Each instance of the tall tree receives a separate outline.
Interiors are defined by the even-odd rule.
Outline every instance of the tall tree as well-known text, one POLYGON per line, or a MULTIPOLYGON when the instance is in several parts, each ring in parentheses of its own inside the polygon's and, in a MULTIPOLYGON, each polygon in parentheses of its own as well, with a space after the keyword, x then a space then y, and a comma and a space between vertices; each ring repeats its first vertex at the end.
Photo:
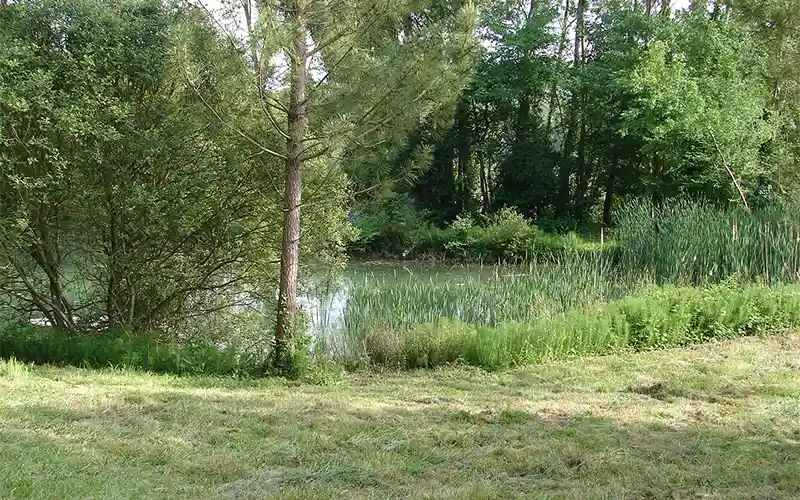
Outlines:
MULTIPOLYGON (((259 1, 250 7, 249 19, 258 19, 258 25, 249 29, 251 36, 243 43, 235 33, 230 33, 231 42, 240 46, 242 55, 254 53, 246 63, 251 66, 259 59, 264 76, 256 82, 254 105, 263 110, 273 127, 285 140, 285 147, 262 143, 262 150, 284 162, 283 189, 284 218, 277 320, 275 334, 275 360, 283 369, 291 365, 291 340, 297 327, 297 292, 302 232, 302 206, 323 203, 327 194, 324 180, 340 171, 345 159, 367 154, 378 144, 392 144, 444 104, 454 102, 466 80, 475 43, 472 32, 475 11, 471 3, 435 0, 286 0, 282 2, 259 1), (309 198, 303 199, 302 174, 312 165, 326 172, 309 198)), ((218 113, 231 126, 242 129, 236 118, 218 113)))
MULTIPOLYGON (((563 156, 559 169, 558 180, 558 190, 556 204, 556 215, 565 219, 568 215, 570 193, 570 177, 572 169, 573 160, 572 156, 575 149, 575 139, 582 122, 581 114, 582 96, 581 80, 580 72, 584 58, 585 13, 587 4, 586 0, 577 0, 573 56, 573 71, 575 82, 573 87, 566 134, 564 139, 563 156)), ((583 160, 580 154, 578 160, 583 160)))

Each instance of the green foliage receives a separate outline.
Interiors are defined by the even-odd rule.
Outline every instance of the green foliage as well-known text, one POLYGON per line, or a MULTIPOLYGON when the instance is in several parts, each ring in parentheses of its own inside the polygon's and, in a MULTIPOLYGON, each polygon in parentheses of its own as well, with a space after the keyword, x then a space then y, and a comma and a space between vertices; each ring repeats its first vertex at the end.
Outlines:
POLYGON ((622 352, 669 348, 747 335, 757 335, 800 326, 800 288, 794 285, 775 288, 723 284, 704 288, 672 287, 655 288, 606 305, 589 307, 551 316, 539 317, 524 323, 504 323, 494 326, 483 326, 455 320, 443 320, 420 325, 380 345, 369 344, 367 354, 371 361, 409 368, 429 368, 456 363, 464 363, 492 370, 581 356, 603 355, 622 352))
POLYGON ((161 339, 157 336, 135 335, 123 330, 81 335, 71 335, 59 329, 29 326, 21 328, 5 328, 0 331, 0 359, 14 358, 25 363, 68 365, 91 368, 129 368, 163 373, 250 376, 262 374, 264 360, 257 354, 234 345, 183 342, 161 339))
MULTIPOLYGON (((195 319, 222 311, 242 294, 256 295, 268 289, 279 238, 274 236, 281 217, 274 197, 265 188, 265 174, 252 157, 252 147, 218 123, 187 81, 184 65, 202 69, 204 88, 218 97, 224 87, 238 88, 247 73, 230 65, 231 49, 190 9, 170 9, 155 0, 129 0, 118 2, 46 0, 16 2, 0 11, 0 205, 0 284, 3 301, 13 296, 13 307, 24 315, 34 312, 64 329, 113 328, 191 330, 195 319)), ((319 245, 316 253, 325 254, 326 246, 319 245)))
MULTIPOLYGON (((411 186, 396 183, 394 190, 413 193, 414 204, 428 213, 433 224, 443 227, 464 213, 488 216, 510 206, 544 228, 543 220, 564 227, 602 222, 610 226, 616 197, 652 196, 656 200, 690 195, 723 205, 733 201, 758 206, 792 198, 798 189, 799 60, 798 2, 720 1, 712 11, 701 1, 673 10, 669 2, 602 2, 595 0, 561 1, 555 2, 487 2, 480 11, 481 36, 487 41, 469 86, 462 93, 450 120, 432 120, 412 130, 404 143, 381 156, 386 170, 402 170, 420 150, 432 151, 426 170, 415 166, 411 186)), ((376 180, 371 169, 358 169, 356 175, 365 186, 376 180)))
POLYGON ((480 223, 470 215, 459 215, 444 229, 434 226, 425 226, 420 221, 422 216, 409 204, 400 204, 401 209, 383 207, 377 210, 380 215, 363 216, 359 226, 364 231, 352 248, 368 255, 379 255, 402 259, 431 258, 478 262, 495 262, 520 263, 556 257, 568 253, 614 252, 614 246, 603 247, 598 243, 589 241, 572 232, 562 235, 542 230, 512 208, 505 208, 487 217, 480 223), (390 222, 397 214, 401 214, 403 223, 390 222))
POLYGON ((397 193, 385 198, 380 198, 364 205, 362 210, 357 210, 353 215, 353 224, 358 230, 358 237, 350 246, 351 251, 360 253, 373 254, 380 252, 388 254, 400 255, 405 251, 412 240, 415 229, 425 225, 425 214, 415 209, 413 202, 407 195, 397 193))

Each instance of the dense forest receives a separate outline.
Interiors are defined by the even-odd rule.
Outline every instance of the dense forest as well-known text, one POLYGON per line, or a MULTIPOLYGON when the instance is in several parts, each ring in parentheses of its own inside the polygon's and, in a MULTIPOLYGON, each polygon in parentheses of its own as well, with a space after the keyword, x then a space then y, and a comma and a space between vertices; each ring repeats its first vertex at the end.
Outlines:
POLYGON ((486 216, 508 206, 547 228, 563 230, 589 225, 613 225, 615 208, 633 198, 648 197, 657 201, 678 197, 755 207, 784 202, 797 195, 800 111, 800 4, 794 2, 750 0, 694 1, 685 9, 673 9, 669 0, 597 1, 492 1, 481 10, 476 31, 481 47, 473 70, 457 100, 440 119, 419 125, 393 148, 382 150, 379 158, 361 159, 348 167, 356 188, 364 190, 387 179, 395 179, 390 191, 376 197, 360 197, 370 230, 429 222, 442 227, 461 215, 486 216))
MULTIPOLYGON (((287 0, 282 2, 175 0, 1 0, 0 5, 0 320, 48 325, 70 335, 103 331, 154 332, 180 342, 198 339, 206 346, 231 339, 265 346, 278 369, 296 354, 295 332, 303 328, 300 302, 318 270, 343 269, 349 254, 415 257, 427 255, 532 262, 531 252, 545 240, 558 251, 588 235, 605 243, 606 229, 624 225, 619 238, 645 253, 656 247, 659 225, 631 217, 619 224, 619 208, 645 199, 651 208, 626 212, 640 215, 695 201, 709 214, 759 213, 749 226, 761 236, 763 220, 790 204, 800 189, 800 1, 714 0, 675 6, 668 0, 287 0)), ((713 263, 711 271, 692 269, 692 278, 738 272, 790 276, 794 267, 775 264, 765 250, 746 249, 753 261, 713 263)), ((723 241, 728 230, 738 242, 739 218, 722 214, 709 224, 723 241)), ((794 256, 794 225, 781 244, 794 256)), ((680 259, 663 268, 688 269, 680 259)), ((463 309, 453 306, 448 315, 462 317, 463 309)), ((703 255, 722 255, 722 245, 703 255)))

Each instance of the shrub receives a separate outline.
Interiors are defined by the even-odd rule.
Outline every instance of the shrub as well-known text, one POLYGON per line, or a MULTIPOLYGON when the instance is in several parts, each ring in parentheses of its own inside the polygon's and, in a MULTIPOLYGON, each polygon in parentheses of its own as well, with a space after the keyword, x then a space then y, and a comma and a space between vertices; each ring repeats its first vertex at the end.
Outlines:
POLYGON ((415 240, 418 235, 415 228, 424 227, 426 214, 416 209, 412 201, 407 194, 394 193, 392 196, 378 199, 370 203, 363 205, 359 211, 351 216, 351 220, 360 232, 358 237, 351 246, 351 250, 363 253, 375 253, 397 255, 401 255, 413 247, 415 240))
POLYGON ((522 262, 561 254, 567 251, 593 252, 602 250, 601 245, 591 243, 573 232, 564 235, 543 231, 512 208, 504 208, 498 212, 479 221, 467 214, 460 215, 444 229, 424 223, 425 214, 415 210, 412 203, 404 196, 398 196, 370 205, 367 210, 359 214, 357 226, 362 230, 358 240, 350 249, 359 253, 369 253, 398 258, 414 259, 431 257, 467 261, 522 262))
POLYGON ((527 260, 529 254, 533 254, 536 246, 536 238, 541 231, 512 208, 505 208, 490 218, 490 222, 486 229, 486 238, 485 247, 493 258, 515 261, 527 260))

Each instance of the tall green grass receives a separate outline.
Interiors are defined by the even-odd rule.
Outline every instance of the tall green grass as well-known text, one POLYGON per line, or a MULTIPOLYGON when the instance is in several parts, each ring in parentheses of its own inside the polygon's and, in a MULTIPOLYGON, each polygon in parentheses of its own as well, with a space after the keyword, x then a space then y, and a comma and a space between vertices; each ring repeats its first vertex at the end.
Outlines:
POLYGON ((800 209, 771 207, 748 213, 740 209, 723 209, 700 202, 683 200, 659 206, 643 201, 631 203, 620 211, 616 238, 621 251, 619 266, 628 273, 639 272, 659 284, 692 284, 713 283, 733 277, 742 280, 769 284, 796 282, 800 276, 800 209))
POLYGON ((492 327, 450 320, 422 324, 404 333, 383 331, 374 333, 365 344, 364 354, 371 362, 405 368, 428 368, 454 363, 464 363, 492 370, 586 355, 595 355, 683 346, 706 341, 767 333, 800 325, 800 285, 773 287, 720 284, 707 287, 669 287, 654 288, 612 303, 585 308, 521 323, 506 323, 492 327))
MULTIPOLYGON (((679 303, 666 304, 658 292, 649 292, 645 303, 633 297, 612 308, 625 314, 595 317, 595 307, 656 286, 708 286, 732 280, 744 284, 776 285, 794 283, 800 278, 800 210, 776 207, 749 212, 733 208, 722 208, 699 202, 682 200, 658 206, 644 200, 622 208, 615 234, 615 252, 578 252, 569 250, 525 266, 462 267, 436 271, 413 268, 395 269, 390 275, 367 273, 353 284, 344 317, 343 331, 348 352, 368 352, 370 359, 388 361, 400 347, 409 360, 422 345, 441 353, 436 346, 466 343, 458 350, 459 356, 481 366, 501 366, 508 363, 483 359, 487 352, 506 352, 498 346, 511 341, 515 358, 531 359, 574 352, 602 353, 607 341, 613 346, 657 345, 656 336, 670 336, 670 321, 679 321, 688 314, 679 303), (645 340, 607 335, 621 324, 636 332, 639 324, 652 328, 645 340), (510 333, 525 330, 526 343, 514 342, 510 333)), ((703 300, 731 300, 733 309, 742 295, 714 295, 703 300)), ((707 327, 698 323, 675 338, 686 338, 707 327)), ((691 299, 701 292, 687 287, 681 293, 691 299)), ((438 363, 428 361, 406 363, 412 366, 438 363)), ((714 306, 725 311, 724 302, 714 306)), ((694 318, 701 323, 705 315, 694 318)), ((784 294, 774 298, 780 303, 784 294)))
POLYGON ((504 265, 492 266, 467 266, 450 268, 396 267, 389 273, 367 271, 354 278, 344 315, 343 328, 349 350, 358 350, 369 336, 381 331, 405 332, 420 324, 437 322, 441 319, 457 319, 469 324, 493 326, 509 322, 528 322, 570 310, 621 298, 644 285, 615 271, 610 255, 602 254, 569 253, 543 262, 521 266, 504 265))

